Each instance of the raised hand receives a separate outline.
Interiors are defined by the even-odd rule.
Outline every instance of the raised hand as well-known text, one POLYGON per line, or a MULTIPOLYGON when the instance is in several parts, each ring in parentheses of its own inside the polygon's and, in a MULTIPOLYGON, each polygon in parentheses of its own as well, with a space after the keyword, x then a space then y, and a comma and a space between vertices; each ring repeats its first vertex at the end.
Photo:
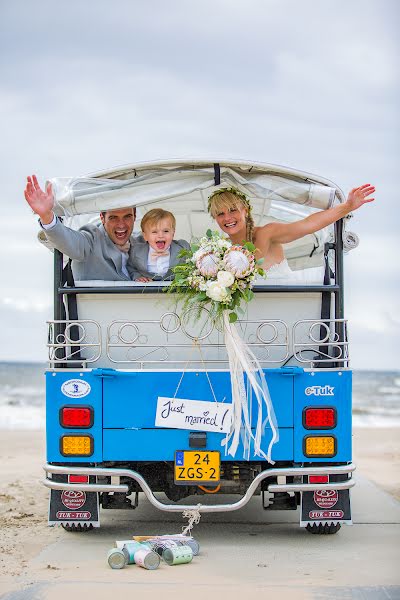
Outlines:
POLYGON ((31 208, 40 218, 42 224, 50 224, 54 216, 53 210, 54 204, 54 198, 51 185, 49 182, 46 187, 46 191, 43 191, 40 187, 35 175, 27 176, 27 184, 24 192, 25 198, 31 208))
POLYGON ((365 184, 359 187, 355 188, 350 191, 346 203, 351 211, 355 210, 364 204, 374 201, 374 198, 369 198, 369 196, 375 192, 375 187, 369 184, 365 184))

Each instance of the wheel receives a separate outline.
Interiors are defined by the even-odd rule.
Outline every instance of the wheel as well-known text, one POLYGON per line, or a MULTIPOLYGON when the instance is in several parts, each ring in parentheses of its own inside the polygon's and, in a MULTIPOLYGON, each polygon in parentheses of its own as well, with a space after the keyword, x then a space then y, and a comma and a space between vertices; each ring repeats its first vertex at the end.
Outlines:
POLYGON ((84 525, 78 524, 68 524, 64 525, 64 524, 61 525, 64 530, 70 532, 86 532, 92 529, 93 529, 93 524, 89 523, 87 524, 82 524, 84 525))
POLYGON ((309 533, 322 535, 329 534, 334 534, 338 532, 341 528, 341 524, 339 523, 334 524, 334 523, 317 524, 313 523, 314 524, 307 524, 306 529, 309 533))

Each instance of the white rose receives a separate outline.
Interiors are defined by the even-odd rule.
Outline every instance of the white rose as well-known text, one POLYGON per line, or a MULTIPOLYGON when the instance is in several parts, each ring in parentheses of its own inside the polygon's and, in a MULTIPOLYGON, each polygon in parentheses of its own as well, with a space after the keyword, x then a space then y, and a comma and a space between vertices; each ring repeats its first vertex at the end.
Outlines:
POLYGON ((235 279, 234 275, 231 273, 227 271, 222 270, 218 272, 217 277, 218 282, 221 286, 225 287, 229 287, 234 283, 235 279))
POLYGON ((206 293, 208 297, 215 301, 219 301, 218 302, 222 301, 226 299, 228 294, 226 288, 221 285, 218 281, 213 281, 208 284, 206 293))
POLYGON ((227 248, 228 248, 231 246, 231 242, 222 238, 217 241, 217 246, 222 249, 227 248))

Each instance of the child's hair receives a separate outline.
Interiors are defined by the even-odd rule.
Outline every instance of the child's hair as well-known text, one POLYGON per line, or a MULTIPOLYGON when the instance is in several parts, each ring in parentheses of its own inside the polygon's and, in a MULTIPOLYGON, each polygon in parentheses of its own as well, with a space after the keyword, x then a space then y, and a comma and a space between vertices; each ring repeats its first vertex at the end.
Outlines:
POLYGON ((170 212, 159 208, 155 208, 147 212, 143 217, 141 221, 141 229, 143 232, 147 225, 152 225, 164 219, 170 219, 173 230, 177 229, 176 228, 176 220, 174 215, 170 212))

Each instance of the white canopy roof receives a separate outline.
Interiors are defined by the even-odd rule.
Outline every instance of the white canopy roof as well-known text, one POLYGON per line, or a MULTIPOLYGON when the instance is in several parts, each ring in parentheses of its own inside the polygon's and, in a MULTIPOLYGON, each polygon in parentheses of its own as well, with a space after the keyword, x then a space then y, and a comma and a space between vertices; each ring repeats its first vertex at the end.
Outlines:
MULTIPOLYGON (((253 162, 210 158, 206 159, 190 159, 140 163, 116 168, 80 177, 51 179, 55 200, 55 212, 60 216, 75 218, 64 221, 73 228, 82 224, 82 218, 77 216, 134 205, 138 208, 138 220, 147 210, 156 206, 173 212, 177 220, 177 238, 189 239, 203 235, 208 228, 216 226, 207 213, 208 198, 215 189, 234 186, 248 195, 252 201, 255 224, 259 225, 272 221, 294 221, 320 209, 324 209, 344 200, 343 192, 333 182, 318 176, 286 167, 253 162), (216 186, 216 176, 220 179, 216 186)), ((285 251, 293 270, 321 265, 323 245, 330 237, 330 231, 323 230, 286 246, 285 251)))
POLYGON ((272 201, 291 202, 301 205, 323 209, 332 205, 336 197, 338 201, 343 201, 343 195, 340 189, 330 181, 314 175, 288 168, 273 165, 240 161, 219 161, 215 159, 203 160, 178 160, 144 163, 116 168, 82 177, 50 179, 55 194, 57 214, 68 216, 119 208, 131 205, 139 206, 179 199, 187 211, 207 210, 207 201, 213 190, 220 187, 235 186, 251 197, 255 209, 260 213, 267 214, 272 201), (214 165, 219 165, 220 173, 220 183, 216 186, 214 165))

